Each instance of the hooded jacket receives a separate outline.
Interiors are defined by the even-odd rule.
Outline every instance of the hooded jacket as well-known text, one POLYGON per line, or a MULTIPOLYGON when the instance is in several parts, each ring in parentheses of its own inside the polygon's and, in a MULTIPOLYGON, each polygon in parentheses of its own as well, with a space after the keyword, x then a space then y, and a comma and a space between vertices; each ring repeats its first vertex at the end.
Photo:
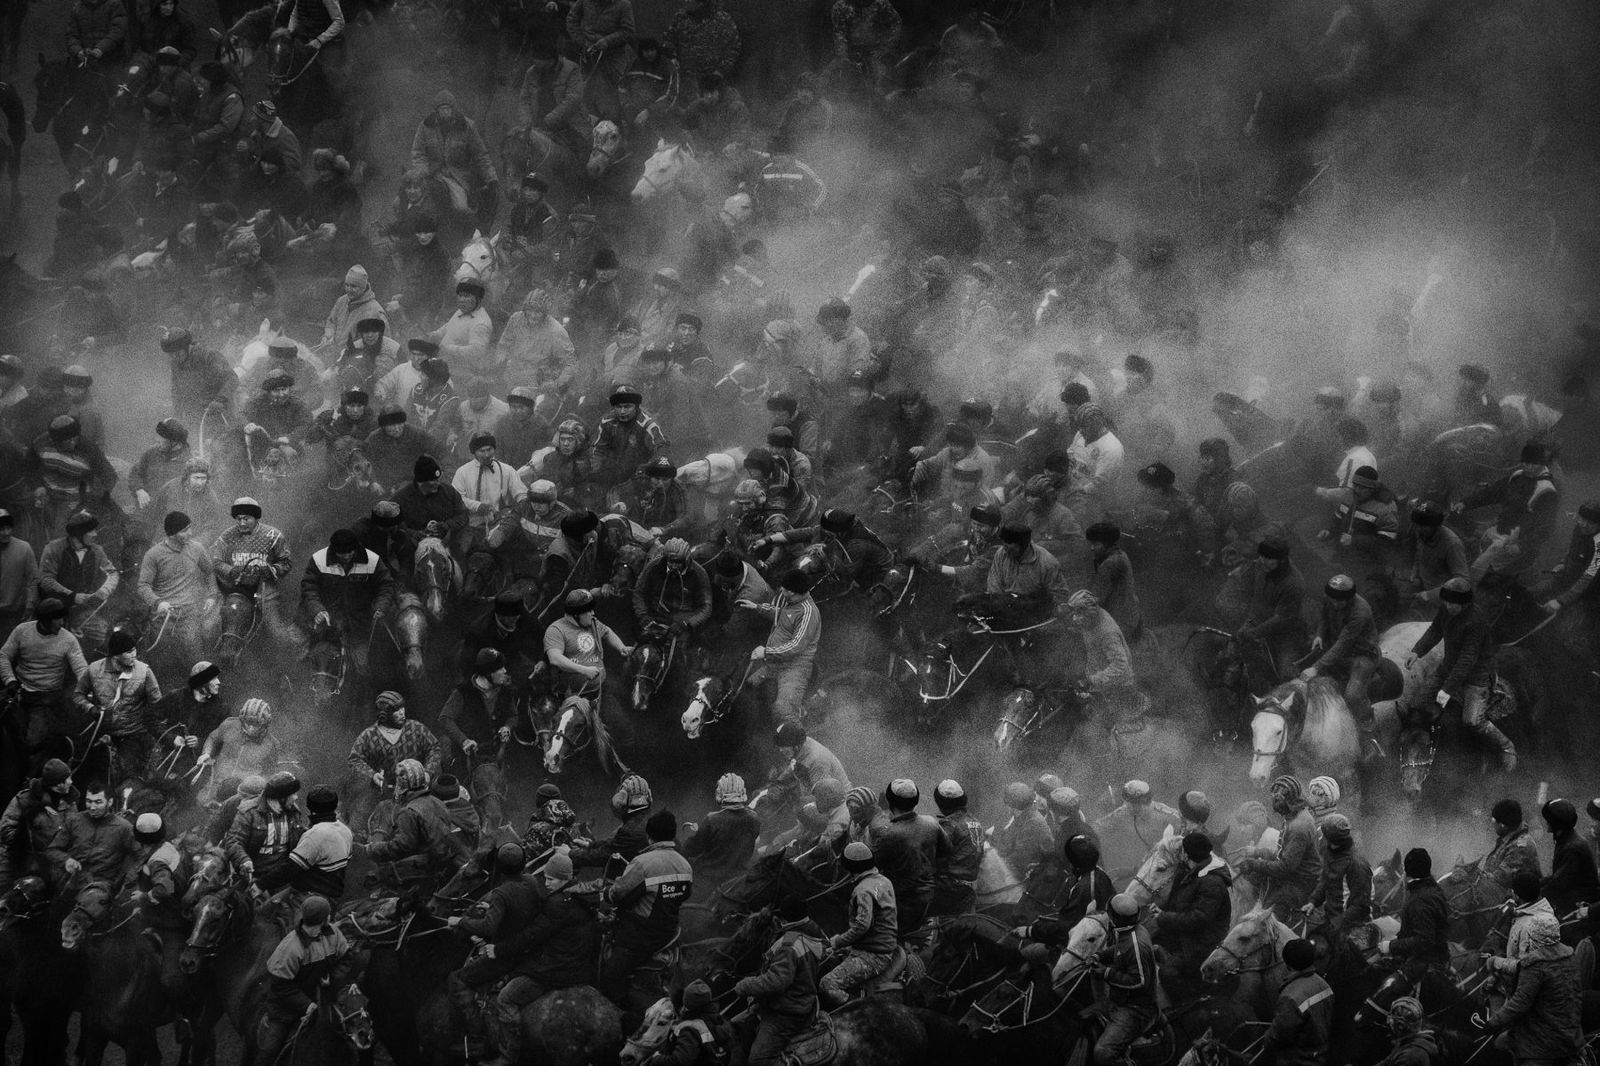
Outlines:
POLYGON ((733 989, 737 994, 755 999, 762 1011, 803 1018, 812 1016, 817 1008, 817 992, 820 966, 829 946, 821 931, 810 918, 783 926, 779 936, 764 953, 761 972, 740 980, 733 989))
POLYGON ((375 318, 388 323, 386 310, 371 286, 367 271, 361 265, 354 265, 347 271, 346 281, 352 282, 359 281, 363 287, 362 291, 353 297, 347 293, 342 293, 335 301, 325 322, 323 344, 331 342, 341 349, 349 345, 354 334, 357 323, 368 318, 375 318))
POLYGON ((308 619, 323 611, 358 630, 363 630, 366 619, 380 613, 387 615, 393 606, 397 587, 388 566, 378 555, 363 548, 358 549, 348 568, 342 566, 330 557, 330 549, 325 547, 314 552, 308 560, 301 583, 301 609, 308 619))
POLYGON ((1173 884, 1166 903, 1156 920, 1156 943, 1173 951, 1175 964, 1185 969, 1198 971, 1199 966, 1224 938, 1231 927, 1231 905, 1229 893, 1233 879, 1222 856, 1214 854, 1206 865, 1198 869, 1185 864, 1173 884))

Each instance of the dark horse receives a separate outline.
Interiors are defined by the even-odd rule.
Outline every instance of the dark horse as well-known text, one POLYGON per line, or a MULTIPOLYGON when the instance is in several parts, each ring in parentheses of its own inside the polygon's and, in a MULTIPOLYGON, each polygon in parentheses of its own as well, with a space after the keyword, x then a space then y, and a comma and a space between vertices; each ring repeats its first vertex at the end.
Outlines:
POLYGON ((106 153, 112 88, 104 74, 71 58, 46 59, 40 52, 34 81, 36 97, 33 127, 36 132, 51 131, 64 166, 74 174, 106 153))
MULTIPOLYGON (((82 988, 82 1031, 79 1054, 83 1066, 100 1066, 107 1044, 119 1043, 130 1066, 161 1061, 156 1035, 157 1027, 174 1019, 174 1005, 162 985, 160 952, 144 936, 131 902, 119 904, 105 882, 90 882, 78 890, 74 905, 60 926, 61 948, 84 957, 85 978, 82 988)), ((184 1057, 190 1050, 185 1039, 184 1057)))
POLYGON ((340 115, 340 99, 319 57, 319 51, 292 37, 287 29, 273 30, 264 49, 269 91, 284 120, 307 138, 318 124, 340 115))
POLYGON ((70 955, 61 947, 59 925, 72 901, 66 897, 53 897, 45 880, 36 876, 21 877, 0 900, 0 1048, 5 1045, 14 1008, 23 1026, 22 1062, 28 1066, 60 1063, 66 1058, 69 1019, 76 1007, 82 976, 82 960, 70 955))
MULTIPOLYGON (((20 174, 22 145, 26 136, 26 123, 23 101, 15 86, 9 82, 0 81, 0 115, 4 120, 0 128, 0 168, 6 174, 10 187, 7 212, 15 216, 21 209, 20 174)), ((25 4, 10 0, 18 10, 25 10, 25 4)))

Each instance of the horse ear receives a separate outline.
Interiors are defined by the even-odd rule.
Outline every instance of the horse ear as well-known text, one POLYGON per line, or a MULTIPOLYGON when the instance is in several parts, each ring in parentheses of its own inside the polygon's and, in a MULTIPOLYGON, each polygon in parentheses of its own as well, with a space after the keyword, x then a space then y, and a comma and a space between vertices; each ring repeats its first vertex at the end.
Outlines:
MULTIPOLYGON (((658 138, 658 142, 656 150, 657 152, 664 151, 668 146, 666 140, 663 138, 658 138)), ((41 56, 41 63, 42 61, 42 54, 41 56)))
POLYGON ((474 229, 471 240, 474 242, 484 240, 480 230, 474 229))

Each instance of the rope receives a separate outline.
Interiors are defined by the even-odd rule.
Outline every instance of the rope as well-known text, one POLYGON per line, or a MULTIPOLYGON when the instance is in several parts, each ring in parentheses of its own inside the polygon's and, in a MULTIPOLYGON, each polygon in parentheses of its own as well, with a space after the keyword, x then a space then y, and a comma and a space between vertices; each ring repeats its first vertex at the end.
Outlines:
POLYGON ((146 656, 158 646, 168 627, 175 612, 169 609, 163 616, 155 638, 145 649, 146 656))

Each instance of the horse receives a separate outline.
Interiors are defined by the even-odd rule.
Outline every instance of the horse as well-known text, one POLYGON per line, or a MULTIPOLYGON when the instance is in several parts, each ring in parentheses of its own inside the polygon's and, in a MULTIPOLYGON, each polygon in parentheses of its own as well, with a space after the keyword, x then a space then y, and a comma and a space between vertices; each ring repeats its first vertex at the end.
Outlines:
POLYGON ((653 154, 646 160, 642 174, 629 194, 635 204, 642 204, 661 197, 666 193, 694 188, 704 191, 707 181, 707 172, 689 144, 670 144, 662 139, 653 154))
POLYGON ((1016 875, 997 849, 985 842, 980 859, 980 865, 975 887, 977 913, 1009 916, 1013 907, 1023 898, 1025 881, 1016 875))
POLYGON ((404 661, 404 668, 407 678, 414 682, 420 680, 424 673, 425 665, 423 653, 428 633, 428 614, 422 606, 422 601, 414 594, 407 591, 399 595, 394 631, 395 641, 404 661))
POLYGON ((679 638, 669 635, 666 625, 652 621, 643 627, 624 667, 624 686, 631 709, 636 712, 644 712, 671 671, 679 644, 679 638))
MULTIPOLYGON (((750 705, 754 703, 754 691, 746 692, 752 668, 747 665, 736 682, 731 675, 707 675, 697 678, 692 684, 693 693, 688 705, 680 717, 680 725, 689 740, 700 739, 705 729, 740 710, 750 711, 750 705)), ((748 718, 748 713, 738 716, 748 718)))
POLYGON ((1067 704, 1054 692, 1040 690, 1032 685, 1018 684, 1004 697, 1000 705, 1000 718, 992 733, 992 741, 996 752, 1004 754, 1034 737, 1058 718, 1067 704))
MULTIPOLYGON (((0 167, 9 182, 8 214, 14 216, 21 211, 20 175, 23 142, 26 135, 26 123, 23 101, 15 86, 5 80, 0 80, 0 130, 0 167)), ((11 6, 18 11, 25 11, 26 4, 12 0, 11 6)))
POLYGON ((1182 837, 1169 831, 1153 845, 1148 855, 1130 880, 1124 891, 1135 899, 1141 907, 1151 904, 1164 902, 1183 865, 1184 856, 1181 849, 1182 837))
POLYGON ((548 175, 561 184, 572 178, 579 170, 577 159, 568 147, 537 126, 529 125, 508 130, 500 142, 500 154, 503 168, 502 173, 508 175, 522 175, 535 172, 548 175))
POLYGON ((1253 752, 1248 776, 1254 785, 1263 786, 1281 771, 1280 762, 1315 768, 1342 781, 1353 781, 1361 752, 1361 737, 1357 724, 1345 704, 1336 680, 1321 676, 1306 682, 1295 680, 1284 683, 1267 696, 1257 700, 1251 726, 1253 752))
POLYGON ((221 666, 230 667, 238 663, 245 649, 250 643, 259 625, 258 607, 255 592, 234 592, 225 594, 220 610, 220 629, 216 654, 221 666))
MULTIPOLYGON (((537 1062, 544 1066, 586 1066, 591 1063, 616 1061, 623 1044, 622 1012, 593 987, 581 985, 549 992, 522 1009, 520 1018, 523 1040, 522 1062, 537 1062)), ((431 1061, 443 1061, 462 1052, 459 1015, 442 989, 424 1005, 419 1022, 425 1050, 436 1056, 431 1061)))
POLYGON ((337 630, 330 625, 318 629, 312 638, 309 649, 311 692, 318 708, 324 708, 342 693, 347 679, 349 658, 344 644, 337 630))
POLYGON ((64 894, 54 897, 45 879, 31 874, 20 878, 0 897, 0 1015, 0 1043, 8 1036, 13 1008, 23 1027, 22 1059, 26 1063, 59 1063, 66 1059, 69 1016, 77 1009, 83 977, 82 958, 63 951, 59 931, 61 920, 73 900, 64 894))
POLYGON ((453 277, 456 282, 472 280, 482 284, 490 297, 497 298, 503 294, 504 286, 500 269, 504 262, 499 246, 503 235, 498 233, 486 238, 479 230, 475 229, 461 250, 453 277))
POLYGON ((82 991, 79 1060, 87 1066, 100 1066, 108 1043, 114 1042, 123 1047, 128 1064, 159 1063, 161 1056, 155 1033, 158 1026, 172 1020, 174 1006, 162 985, 160 954, 143 935, 136 906, 129 901, 122 916, 109 884, 93 880, 80 888, 60 929, 62 950, 83 955, 86 979, 82 991))
MULTIPOLYGON (((884 998, 870 997, 849 1004, 826 1015, 835 1048, 829 1066, 937 1066, 970 1062, 971 1042, 951 1019, 932 1011, 909 1007, 884 998)), ((663 997, 650 1006, 639 1029, 626 1042, 620 1055, 623 1066, 639 1066, 664 1044, 679 1018, 669 998, 663 997)))
POLYGON ((179 958, 179 968, 192 987, 200 990, 200 1008, 188 1018, 194 1042, 194 1060, 203 1063, 213 1062, 215 1025, 228 1010, 228 992, 245 976, 256 971, 281 938, 282 929, 274 922, 257 923, 253 907, 218 849, 217 854, 202 859, 185 894, 184 911, 192 916, 192 927, 179 958))
POLYGON ((292 37, 286 27, 271 32, 264 49, 268 90, 282 117, 308 140, 313 127, 327 119, 336 118, 341 113, 341 101, 321 60, 321 51, 292 37))
POLYGON ((1282 948, 1288 941, 1296 938, 1298 933, 1277 919, 1271 909, 1258 904, 1238 919, 1223 940, 1201 964, 1201 979, 1209 983, 1235 977, 1241 978, 1240 992, 1235 998, 1242 1002, 1256 1004, 1258 1016, 1269 1016, 1271 999, 1282 986, 1289 970, 1282 959, 1282 948))
POLYGON ((35 132, 42 133, 49 129, 55 139, 62 163, 72 175, 104 154, 111 90, 103 73, 70 57, 47 60, 40 52, 34 82, 36 101, 32 123, 35 132))
POLYGON ((591 151, 585 167, 588 178, 593 182, 599 182, 615 167, 631 158, 623 126, 609 119, 601 118, 594 125, 591 132, 591 151))
MULTIPOLYGON (((290 1034, 273 1063, 277 1066, 350 1066, 371 1061, 375 1041, 375 1029, 367 995, 353 984, 339 989, 324 991, 315 1013, 306 1016, 290 1034)), ((253 1037, 265 1010, 264 999, 250 1014, 246 1029, 248 1050, 252 1056, 256 1051, 253 1037)))
POLYGON ((610 776, 628 773, 627 768, 615 754, 608 730, 594 703, 582 695, 567 696, 557 710, 555 720, 548 729, 539 730, 544 749, 544 765, 546 773, 559 775, 567 758, 593 745, 602 770, 610 776))

